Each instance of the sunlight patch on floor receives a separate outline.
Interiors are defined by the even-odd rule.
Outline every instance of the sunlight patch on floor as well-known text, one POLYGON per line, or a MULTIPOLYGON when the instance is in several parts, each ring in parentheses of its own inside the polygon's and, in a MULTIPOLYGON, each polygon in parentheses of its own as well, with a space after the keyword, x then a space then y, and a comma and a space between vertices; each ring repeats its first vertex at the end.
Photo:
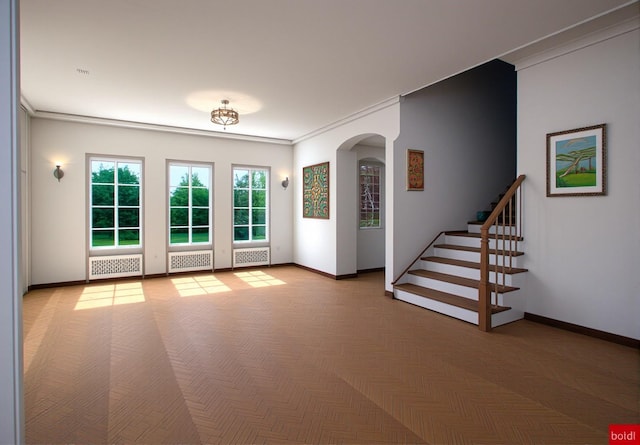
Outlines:
POLYGON ((144 302, 145 298, 141 282, 134 283, 111 284, 105 285, 89 286, 84 289, 74 309, 80 310, 128 304, 144 302))
POLYGON ((286 284, 285 282, 274 277, 261 271, 251 271, 247 272, 240 272, 233 274, 244 281, 253 287, 263 287, 286 284))
POLYGON ((199 275, 199 276, 179 278, 172 279, 171 281, 181 297, 187 297, 212 294, 231 291, 231 289, 213 275, 199 275))

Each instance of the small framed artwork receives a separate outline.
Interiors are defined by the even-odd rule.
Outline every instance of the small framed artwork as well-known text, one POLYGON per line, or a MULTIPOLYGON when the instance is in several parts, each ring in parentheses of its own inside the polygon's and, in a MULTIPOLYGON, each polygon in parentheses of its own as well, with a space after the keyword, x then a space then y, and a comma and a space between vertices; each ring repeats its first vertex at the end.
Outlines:
POLYGON ((329 162, 325 162, 319 164, 303 167, 303 218, 310 218, 329 219, 329 162))
POLYGON ((407 152, 407 190, 412 191, 420 191, 424 190, 424 151, 420 150, 408 149, 407 152))
POLYGON ((607 168, 606 163, 606 124, 547 134, 547 197, 564 196, 587 196, 606 195, 607 168))

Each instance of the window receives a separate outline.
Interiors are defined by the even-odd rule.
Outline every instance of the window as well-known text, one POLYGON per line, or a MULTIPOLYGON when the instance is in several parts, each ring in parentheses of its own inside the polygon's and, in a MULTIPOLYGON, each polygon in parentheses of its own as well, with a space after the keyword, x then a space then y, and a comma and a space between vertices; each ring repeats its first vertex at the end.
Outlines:
POLYGON ((141 247, 141 194, 142 160, 121 160, 105 158, 90 158, 91 175, 90 194, 90 217, 91 249, 130 247, 141 247))
POLYGON ((268 241, 268 195, 269 173, 267 168, 233 167, 233 220, 234 242, 268 241))
POLYGON ((178 245, 210 244, 212 239, 211 229, 212 225, 211 187, 212 167, 206 164, 191 164, 172 162, 169 165, 169 245, 178 245))
POLYGON ((359 215, 359 224, 360 228, 381 228, 380 213, 381 181, 382 165, 369 162, 361 162, 359 169, 359 192, 360 196, 359 215))

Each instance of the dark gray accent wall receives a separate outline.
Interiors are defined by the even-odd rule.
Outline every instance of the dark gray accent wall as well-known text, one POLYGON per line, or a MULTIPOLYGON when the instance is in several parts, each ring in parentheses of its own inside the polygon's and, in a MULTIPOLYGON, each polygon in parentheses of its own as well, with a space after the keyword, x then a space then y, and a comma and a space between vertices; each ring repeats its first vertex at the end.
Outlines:
POLYGON ((467 221, 474 219, 477 211, 487 209, 492 201, 516 178, 516 74, 513 66, 500 60, 495 60, 405 96, 400 104, 400 134, 394 145, 394 212, 396 216, 394 229, 396 245, 394 259, 401 269, 412 259, 406 255, 415 256, 441 230, 466 229, 467 221), (406 152, 407 148, 425 151, 425 191, 406 191, 406 152))

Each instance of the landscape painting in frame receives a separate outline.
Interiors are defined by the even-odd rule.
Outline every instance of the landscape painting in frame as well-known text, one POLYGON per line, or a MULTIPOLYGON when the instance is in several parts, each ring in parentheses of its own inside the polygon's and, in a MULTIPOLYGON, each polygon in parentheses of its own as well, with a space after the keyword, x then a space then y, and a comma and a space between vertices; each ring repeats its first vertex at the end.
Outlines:
POLYGON ((322 163, 306 167, 303 167, 303 218, 310 218, 329 219, 329 162, 322 163))
POLYGON ((547 134, 547 196, 593 196, 606 194, 606 124, 547 134))
POLYGON ((412 190, 419 191, 424 190, 424 152, 420 150, 407 149, 407 190, 412 190))

